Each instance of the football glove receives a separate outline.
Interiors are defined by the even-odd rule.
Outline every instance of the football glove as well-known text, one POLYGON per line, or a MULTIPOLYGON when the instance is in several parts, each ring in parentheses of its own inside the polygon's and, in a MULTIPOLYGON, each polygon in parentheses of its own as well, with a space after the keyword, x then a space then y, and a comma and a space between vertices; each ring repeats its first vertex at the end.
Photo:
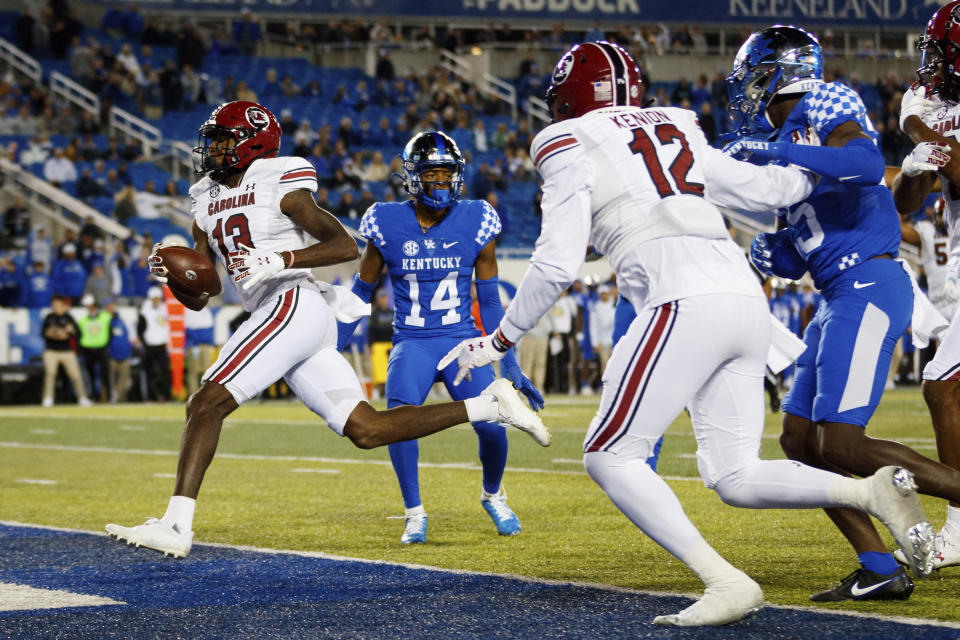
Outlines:
POLYGON ((524 395, 533 410, 538 411, 544 407, 544 399, 542 395, 528 377, 524 375, 515 357, 508 357, 503 359, 501 367, 504 377, 511 381, 513 385, 520 393, 524 395))
POLYGON ((778 142, 772 142, 747 138, 743 138, 725 146, 722 153, 739 160, 748 160, 752 162, 768 162, 780 159, 784 143, 778 142))
POLYGON ((470 370, 487 365, 502 359, 510 347, 496 339, 497 331, 489 335, 464 340, 448 352, 440 361, 437 366, 437 370, 443 370, 456 360, 459 369, 453 383, 456 387, 464 379, 471 380, 470 370))
POLYGON ((948 164, 950 160, 950 147, 947 143, 935 142, 921 142, 904 158, 901 168, 902 173, 908 177, 915 177, 924 172, 937 171, 948 164))
POLYGON ((166 245, 162 242, 153 244, 152 251, 147 260, 150 270, 150 274, 153 280, 162 284, 167 284, 168 280, 167 276, 169 272, 166 266, 163 265, 162 258, 156 254, 160 249, 171 245, 166 245))
POLYGON ((248 290, 286 268, 285 260, 280 252, 252 252, 250 248, 242 244, 237 245, 242 251, 230 254, 233 261, 228 267, 231 272, 235 273, 233 281, 238 284, 242 283, 243 290, 248 290))
POLYGON ((926 97, 926 88, 917 82, 904 92, 901 103, 899 122, 900 129, 905 132, 905 124, 908 117, 916 115, 922 119, 934 106, 934 102, 926 97))
POLYGON ((766 276, 774 276, 773 268, 772 251, 769 237, 776 234, 760 233, 756 235, 751 244, 750 251, 750 261, 760 272, 766 276))

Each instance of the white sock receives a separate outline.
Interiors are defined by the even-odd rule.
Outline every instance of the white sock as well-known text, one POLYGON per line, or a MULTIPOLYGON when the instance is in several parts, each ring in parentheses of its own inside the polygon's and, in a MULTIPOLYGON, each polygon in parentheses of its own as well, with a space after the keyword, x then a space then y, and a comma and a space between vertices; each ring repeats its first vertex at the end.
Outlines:
POLYGON ((951 505, 948 505, 947 518, 944 527, 954 538, 960 538, 960 507, 955 507, 951 505))
POLYGON ((712 584, 728 580, 734 575, 742 573, 727 561, 701 537, 681 559, 708 587, 712 584))
POLYGON ((469 422, 473 423, 482 422, 496 422, 499 416, 499 411, 498 402, 494 396, 482 395, 475 397, 466 399, 464 402, 468 417, 469 422))
POLYGON ((422 504, 415 507, 409 508, 405 508, 405 517, 409 517, 419 515, 427 515, 422 504))
POLYGON ((866 478, 862 479, 856 479, 837 475, 836 479, 829 485, 829 493, 830 499, 840 506, 845 506, 860 510, 866 511, 869 504, 869 487, 866 478))
POLYGON ((484 500, 499 496, 501 493, 501 489, 498 488, 497 492, 493 493, 489 493, 484 489, 482 487, 482 492, 481 499, 484 500))
POLYGON ((171 497, 166 512, 160 520, 165 524, 172 526, 176 525, 177 529, 181 532, 187 532, 192 530, 192 524, 196 503, 196 499, 176 495, 171 497))

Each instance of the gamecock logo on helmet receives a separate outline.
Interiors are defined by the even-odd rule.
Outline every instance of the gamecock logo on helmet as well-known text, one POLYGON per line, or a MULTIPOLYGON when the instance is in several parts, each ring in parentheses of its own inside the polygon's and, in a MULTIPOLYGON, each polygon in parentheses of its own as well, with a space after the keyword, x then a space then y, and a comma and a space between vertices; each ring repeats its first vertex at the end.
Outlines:
POLYGON ((246 117, 249 123, 257 130, 265 128, 269 125, 269 117, 265 111, 258 107, 249 107, 246 111, 246 117))
POLYGON ((554 84, 562 84, 569 76, 574 64, 574 60, 573 53, 569 51, 563 55, 557 64, 554 71, 552 80, 554 84))

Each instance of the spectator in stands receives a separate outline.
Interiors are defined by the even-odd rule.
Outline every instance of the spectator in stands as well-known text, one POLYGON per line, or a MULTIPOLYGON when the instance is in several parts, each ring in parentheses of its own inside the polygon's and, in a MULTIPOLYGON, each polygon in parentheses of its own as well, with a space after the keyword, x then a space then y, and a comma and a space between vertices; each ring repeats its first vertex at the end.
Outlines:
POLYGON ((112 278, 108 270, 107 271, 103 262, 95 262, 89 274, 84 289, 84 299, 89 295, 99 302, 111 298, 113 294, 113 287, 112 278))
POLYGON ((75 36, 72 43, 72 49, 70 57, 70 73, 73 80, 85 87, 89 87, 94 74, 94 60, 97 58, 94 46, 97 42, 91 38, 84 43, 79 36, 75 36))
POLYGON ((118 4, 113 4, 104 14, 101 20, 101 28, 114 37, 120 37, 124 31, 124 19, 125 15, 118 4))
POLYGON ((336 207, 332 205, 329 199, 329 190, 325 187, 321 187, 317 190, 316 200, 318 207, 319 207, 331 213, 335 212, 336 207))
POLYGON ((183 89, 179 73, 176 65, 173 60, 168 59, 165 64, 163 71, 159 75, 159 79, 163 97, 163 111, 168 112, 178 109, 182 103, 183 89))
POLYGON ((77 324, 69 313, 69 299, 59 295, 54 295, 51 301, 52 310, 44 319, 41 331, 45 341, 45 349, 43 353, 44 373, 44 384, 42 406, 53 407, 56 378, 61 365, 72 384, 80 406, 91 406, 82 378, 75 350, 79 333, 77 324))
POLYGON ((33 236, 29 243, 29 251, 30 261, 34 263, 39 262, 43 264, 45 270, 49 270, 52 260, 53 253, 52 244, 46 233, 45 227, 38 227, 33 231, 33 236))
POLYGON ((189 394, 193 394, 199 387, 201 376, 214 361, 215 348, 214 335, 214 319, 209 307, 205 307, 199 311, 186 310, 184 318, 185 334, 185 347, 186 381, 189 394))
POLYGON ((277 77, 276 69, 272 68, 268 68, 265 73, 265 79, 258 89, 258 95, 263 97, 266 100, 274 99, 280 96, 282 93, 277 77))
POLYGON ((80 119, 77 128, 77 133, 84 134, 97 134, 100 130, 100 126, 94 114, 85 110, 80 113, 80 119))
MULTIPOLYGON (((294 134, 297 130, 298 125, 292 116, 292 111, 288 108, 283 108, 281 112, 279 123, 284 136, 289 136, 294 134)), ((309 122, 308 123, 307 127, 309 130, 309 122)))
POLYGON ((256 50, 256 45, 261 39, 261 30, 258 22, 251 13, 249 9, 245 7, 241 11, 241 20, 234 22, 233 33, 233 39, 240 55, 249 56, 253 56, 256 50))
POLYGON ((157 193, 154 181, 146 181, 143 191, 135 191, 134 202, 137 214, 140 218, 149 219, 159 219, 164 217, 164 208, 168 203, 166 197, 157 193))
POLYGON ((383 155, 381 151, 374 151, 371 162, 366 168, 363 174, 363 182, 380 182, 386 180, 390 173, 390 167, 384 161, 383 155))
POLYGON ((250 89, 245 80, 238 80, 236 87, 236 99, 238 100, 254 102, 258 102, 258 98, 256 93, 250 89))
POLYGON ((489 143, 483 119, 478 117, 474 121, 472 131, 471 130, 473 148, 480 153, 486 153, 489 149, 489 143))
POLYGON ((160 402, 169 400, 171 383, 169 358, 167 350, 169 339, 169 328, 167 318, 167 310, 162 290, 156 286, 151 286, 147 293, 147 298, 141 305, 137 329, 138 335, 144 349, 143 361, 144 373, 146 377, 147 399, 160 402))
POLYGON ((548 354, 548 345, 552 322, 550 314, 544 314, 533 328, 524 336, 519 345, 519 358, 521 369, 526 372, 535 386, 539 389, 545 389, 548 354))
POLYGON ((49 157, 52 146, 50 143, 48 134, 33 131, 27 147, 20 155, 20 163, 27 166, 44 163, 49 157))
POLYGON ((25 276, 25 282, 26 290, 23 297, 24 305, 29 308, 36 309, 46 308, 50 306, 51 300, 53 294, 51 280, 45 265, 42 261, 37 260, 33 262, 32 266, 27 269, 25 276))
POLYGON ((109 362, 108 345, 110 338, 110 325, 111 315, 108 311, 101 309, 96 297, 90 294, 86 294, 81 301, 86 310, 77 321, 79 332, 79 340, 80 354, 90 386, 89 396, 97 398, 99 402, 106 402, 109 396, 109 362))
POLYGON ((354 198, 352 191, 346 189, 341 195, 340 201, 335 212, 338 217, 350 219, 358 219, 363 211, 360 208, 354 198))
POLYGON ((30 213, 24 203, 23 197, 20 193, 16 193, 13 198, 3 217, 3 235, 0 249, 26 250, 31 226, 30 213))
POLYGON ((25 6, 18 17, 15 25, 16 39, 17 45, 20 49, 29 54, 33 54, 35 46, 35 30, 36 20, 29 6, 25 6))
POLYGON ((105 178, 105 171, 103 168, 104 164, 100 160, 101 153, 97 142, 92 134, 83 134, 78 140, 77 147, 77 151, 80 161, 87 162, 99 162, 99 169, 95 168, 93 175, 95 179, 101 176, 105 178))
POLYGON ((317 136, 311 127, 309 119, 303 119, 293 135, 295 147, 293 154, 302 157, 308 156, 317 136))
POLYGON ((138 82, 142 81, 143 76, 141 67, 136 55, 134 52, 130 43, 123 43, 120 51, 116 57, 116 62, 120 64, 138 82))
POLYGON ((700 106, 699 118, 700 126, 706 136, 708 143, 713 144, 717 137, 717 123, 712 113, 711 103, 705 100, 700 106))
POLYGON ((128 270, 128 276, 130 283, 130 295, 135 298, 142 300, 146 298, 152 284, 147 257, 150 251, 144 250, 139 250, 136 259, 132 261, 128 270))
POLYGON ((176 33, 175 38, 177 54, 177 64, 180 69, 187 64, 194 68, 202 68, 204 58, 206 54, 206 47, 198 30, 193 20, 188 18, 188 20, 181 29, 176 33))
POLYGON ((585 32, 582 42, 598 42, 596 41, 606 40, 606 36, 602 28, 598 22, 595 22, 592 27, 585 32))
POLYGON ((22 306, 22 298, 25 291, 24 275, 19 270, 16 263, 12 258, 0 256, 0 307, 15 307, 22 306))
POLYGON ((92 202, 94 198, 111 195, 109 191, 93 177, 93 174, 90 168, 84 168, 76 184, 76 192, 78 197, 88 203, 92 202))
POLYGON ((197 103, 202 101, 203 93, 203 84, 200 75, 196 73, 191 65, 185 64, 182 68, 180 79, 182 90, 183 109, 192 109, 197 103))
POLYGON ((72 182, 77 180, 77 172, 74 163, 64 156, 63 149, 56 147, 52 151, 52 156, 44 162, 43 171, 43 177, 49 182, 58 187, 67 182, 72 182))
POLYGON ((132 354, 132 347, 127 326, 117 312, 114 300, 110 299, 104 301, 103 306, 106 312, 110 314, 110 334, 108 346, 108 353, 109 359, 108 366, 110 395, 109 399, 110 403, 126 402, 130 386, 130 358, 132 354))
POLYGON ((144 115, 147 119, 156 120, 162 118, 164 112, 165 96, 160 74, 155 71, 150 71, 143 86, 142 86, 138 95, 140 109, 143 111, 144 115))
POLYGON ((381 48, 379 51, 378 58, 375 69, 375 79, 391 82, 395 79, 395 69, 393 64, 388 55, 387 49, 381 48))
POLYGON ((376 203, 373 193, 369 188, 365 188, 361 193, 359 200, 357 202, 357 208, 361 215, 376 203))
POLYGON ((65 297, 75 304, 79 303, 82 296, 86 280, 86 270, 81 262, 77 258, 76 245, 69 243, 62 246, 62 257, 55 263, 52 273, 53 291, 55 295, 60 295, 65 297))

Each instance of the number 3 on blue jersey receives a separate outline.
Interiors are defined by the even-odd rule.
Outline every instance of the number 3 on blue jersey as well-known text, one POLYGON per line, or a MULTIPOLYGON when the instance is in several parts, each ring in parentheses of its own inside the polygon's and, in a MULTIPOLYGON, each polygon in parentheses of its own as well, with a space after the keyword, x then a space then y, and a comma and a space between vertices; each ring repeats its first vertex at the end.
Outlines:
MULTIPOLYGON (((434 311, 447 311, 440 319, 443 326, 454 324, 459 322, 461 318, 460 313, 456 311, 460 304, 460 300, 457 289, 457 282, 458 272, 451 270, 438 284, 430 303, 429 310, 434 311)), ((420 288, 416 274, 410 273, 403 277, 409 284, 409 297, 411 301, 411 307, 410 314, 404 317, 404 324, 417 327, 425 327, 425 319, 421 314, 421 306, 419 298, 420 288)))
POLYGON ((809 203, 805 202, 787 212, 787 221, 789 225, 797 229, 794 239, 794 244, 800 254, 805 258, 822 244, 824 239, 824 232, 816 217, 816 212, 809 203))

